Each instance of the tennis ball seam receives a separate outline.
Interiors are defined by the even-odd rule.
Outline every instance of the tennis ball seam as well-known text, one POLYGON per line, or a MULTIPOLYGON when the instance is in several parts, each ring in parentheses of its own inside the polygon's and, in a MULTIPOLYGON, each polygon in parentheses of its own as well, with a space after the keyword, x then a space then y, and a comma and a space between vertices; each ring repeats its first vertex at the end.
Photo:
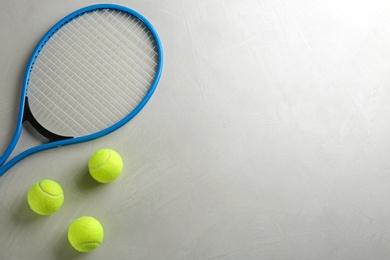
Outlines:
POLYGON ((90 244, 96 244, 100 245, 100 242, 96 241, 93 241, 89 242, 85 242, 74 246, 76 247, 85 246, 83 245, 90 244))
POLYGON ((53 197, 54 198, 58 198, 62 196, 64 194, 55 195, 51 194, 46 191, 41 187, 40 182, 38 183, 38 187, 41 191, 49 196, 53 197))
POLYGON ((95 166, 91 166, 88 168, 93 169, 97 169, 105 165, 108 161, 110 157, 110 150, 108 149, 106 149, 108 153, 106 159, 100 164, 95 166))

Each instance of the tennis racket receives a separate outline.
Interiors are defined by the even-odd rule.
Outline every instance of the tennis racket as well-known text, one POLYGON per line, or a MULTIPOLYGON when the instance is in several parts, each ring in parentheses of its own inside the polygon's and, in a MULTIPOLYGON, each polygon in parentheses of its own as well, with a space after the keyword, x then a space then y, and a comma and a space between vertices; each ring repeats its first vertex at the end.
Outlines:
POLYGON ((27 156, 46 149, 87 141, 103 136, 119 128, 129 121, 141 110, 151 97, 161 76, 163 59, 161 43, 153 26, 140 14, 126 7, 110 4, 99 4, 83 8, 68 15, 52 27, 42 38, 33 52, 26 68, 20 99, 20 104, 16 128, 10 144, 0 158, 0 176, 18 162, 27 156), (15 149, 21 137, 37 139, 22 143, 29 144, 29 148, 15 149))

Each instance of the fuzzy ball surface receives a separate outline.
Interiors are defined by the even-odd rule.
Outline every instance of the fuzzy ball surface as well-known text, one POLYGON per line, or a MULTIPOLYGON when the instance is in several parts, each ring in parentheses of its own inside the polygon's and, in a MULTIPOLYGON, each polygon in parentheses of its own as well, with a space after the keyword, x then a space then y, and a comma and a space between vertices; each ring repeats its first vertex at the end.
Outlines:
POLYGON ((64 201, 64 195, 63 191, 61 187, 56 181, 44 179, 32 185, 29 190, 27 197, 28 203, 31 209, 38 214, 43 215, 49 215, 55 212, 60 209, 64 201))
POLYGON ((118 178, 122 171, 123 167, 123 162, 121 157, 115 150, 111 149, 100 149, 93 154, 88 162, 88 166, 89 172, 93 178, 97 181, 101 183, 108 183, 113 181, 118 178))
POLYGON ((98 220, 90 216, 83 216, 73 221, 68 230, 68 239, 73 248, 80 252, 89 252, 93 250, 99 246, 102 242, 104 237, 104 232, 102 226, 98 220))

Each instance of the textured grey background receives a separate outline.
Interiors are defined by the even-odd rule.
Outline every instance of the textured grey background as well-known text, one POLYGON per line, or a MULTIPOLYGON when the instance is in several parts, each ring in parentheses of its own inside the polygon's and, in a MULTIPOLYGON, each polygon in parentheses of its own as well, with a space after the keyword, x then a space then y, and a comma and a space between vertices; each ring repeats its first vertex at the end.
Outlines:
MULTIPOLYGON (((346 0, 259 0, 193 1, 165 0, 119 1, 115 3, 126 5, 146 16, 159 32, 165 52, 165 66, 159 87, 145 109, 131 122, 109 136, 87 143, 42 152, 25 159, 0 178, 0 259, 7 259, 330 259, 389 259, 390 252, 390 2, 386 0, 358 1, 346 0), (30 185, 43 178, 54 179, 62 185, 65 192, 65 203, 61 210, 48 217, 37 216, 27 207, 26 194, 30 185), (79 254, 71 248, 65 235, 72 220, 83 215, 91 215, 100 220, 106 230, 103 245, 91 253, 79 254), (97 184, 87 174, 87 160, 94 151, 103 147, 114 148, 124 157, 125 171, 116 182, 106 185, 97 184)), ((29 55, 42 35, 56 22, 69 13, 96 1, 22 0, 0 0, 0 150, 5 150, 13 132, 23 74, 29 55)))

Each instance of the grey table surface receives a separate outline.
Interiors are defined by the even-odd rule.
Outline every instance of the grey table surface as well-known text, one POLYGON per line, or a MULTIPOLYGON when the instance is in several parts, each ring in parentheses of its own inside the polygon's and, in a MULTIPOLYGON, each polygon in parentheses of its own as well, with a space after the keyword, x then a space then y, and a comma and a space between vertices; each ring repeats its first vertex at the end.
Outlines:
MULTIPOLYGON (((155 94, 142 112, 128 124, 108 136, 86 143, 54 149, 30 156, 9 170, 0 180, 0 259, 246 259, 390 259, 390 2, 385 0, 361 1, 337 0, 214 0, 183 1, 175 0, 119 0, 114 2, 134 9, 149 19, 159 33, 164 48, 165 60, 163 75, 155 94), (34 182, 47 178, 59 181, 65 192, 65 203, 59 211, 49 216, 38 216, 29 209, 26 199, 27 190, 34 182), (105 230, 105 239, 99 248, 92 252, 83 254, 76 252, 67 241, 67 228, 74 219, 88 214, 100 220, 105 230), (125 161, 124 172, 117 181, 106 185, 99 185, 88 176, 87 162, 93 151, 105 147, 116 149, 125 161)), ((31 52, 44 33, 56 22, 69 13, 97 1, 21 0, 0 0, 0 151, 4 151, 14 130, 24 69, 31 52)))

